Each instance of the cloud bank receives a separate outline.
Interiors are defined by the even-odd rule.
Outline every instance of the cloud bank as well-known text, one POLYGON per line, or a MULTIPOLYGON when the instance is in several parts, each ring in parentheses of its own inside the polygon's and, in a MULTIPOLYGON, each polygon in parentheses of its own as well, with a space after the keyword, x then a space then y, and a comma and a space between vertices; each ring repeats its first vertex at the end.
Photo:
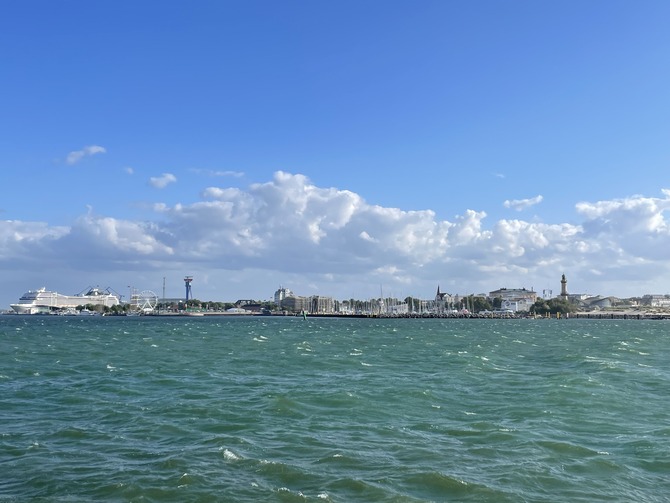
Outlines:
MULTIPOLYGON (((662 191, 663 197, 632 196, 626 199, 579 203, 575 208, 580 224, 530 222, 519 219, 503 219, 488 223, 486 213, 468 208, 451 221, 437 219, 433 210, 416 211, 370 205, 359 195, 345 189, 316 187, 306 176, 278 171, 270 181, 253 184, 246 189, 218 186, 205 188, 194 203, 169 205, 154 201, 151 221, 130 221, 88 212, 66 227, 53 227, 45 223, 8 221, 0 222, 0 264, 4 270, 20 272, 48 262, 61 270, 105 271, 123 287, 138 270, 155 275, 192 273, 200 282, 202 300, 236 300, 239 289, 258 292, 254 298, 268 298, 280 282, 302 295, 317 293, 343 298, 378 294, 381 284, 388 293, 429 297, 438 285, 452 293, 480 293, 501 287, 552 288, 557 291, 561 273, 566 273, 575 292, 627 296, 664 292, 670 276, 667 260, 670 232, 666 216, 670 206, 670 191, 662 191)), ((176 180, 173 175, 165 174, 154 182, 158 188, 176 180)), ((510 201, 510 207, 541 201, 541 195, 527 203, 510 201)))

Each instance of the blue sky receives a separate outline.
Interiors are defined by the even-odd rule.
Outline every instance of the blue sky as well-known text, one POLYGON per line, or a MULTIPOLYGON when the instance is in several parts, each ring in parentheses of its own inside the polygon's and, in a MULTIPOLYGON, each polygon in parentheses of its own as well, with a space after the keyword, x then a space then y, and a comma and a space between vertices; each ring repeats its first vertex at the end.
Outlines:
POLYGON ((448 293, 480 293, 507 286, 559 290, 561 273, 567 274, 571 293, 628 296, 669 292, 670 122, 670 3, 663 1, 418 1, 271 1, 55 2, 5 2, 0 9, 0 184, 0 273, 4 283, 0 307, 5 307, 27 289, 42 287, 74 294, 93 284, 125 293, 129 286, 160 292, 165 277, 167 296, 183 295, 183 276, 194 275, 193 295, 204 300, 268 299, 281 284, 299 294, 365 298, 379 295, 432 297, 438 284, 448 293))

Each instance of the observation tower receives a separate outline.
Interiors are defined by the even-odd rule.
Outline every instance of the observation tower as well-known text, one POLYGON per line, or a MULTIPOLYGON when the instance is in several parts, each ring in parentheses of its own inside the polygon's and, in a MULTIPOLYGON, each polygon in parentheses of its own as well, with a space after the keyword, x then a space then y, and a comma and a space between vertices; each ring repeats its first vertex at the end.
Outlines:
POLYGON ((192 298, 191 283, 194 277, 190 276, 186 276, 184 279, 185 286, 186 296, 185 300, 187 301, 192 298))

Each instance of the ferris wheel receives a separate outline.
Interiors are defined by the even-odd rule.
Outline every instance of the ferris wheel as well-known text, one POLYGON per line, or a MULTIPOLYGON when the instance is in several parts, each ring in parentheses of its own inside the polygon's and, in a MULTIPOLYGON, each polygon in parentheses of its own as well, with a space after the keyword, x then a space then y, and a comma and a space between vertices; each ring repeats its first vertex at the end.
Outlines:
POLYGON ((153 312, 156 308, 158 304, 158 297, 153 291, 149 290, 143 290, 137 295, 136 300, 136 309, 140 312, 146 313, 153 312))

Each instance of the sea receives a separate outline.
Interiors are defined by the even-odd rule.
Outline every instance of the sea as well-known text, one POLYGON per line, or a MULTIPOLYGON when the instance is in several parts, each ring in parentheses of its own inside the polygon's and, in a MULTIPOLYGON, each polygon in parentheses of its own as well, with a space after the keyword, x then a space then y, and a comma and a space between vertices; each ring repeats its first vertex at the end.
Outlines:
POLYGON ((670 320, 498 319, 371 319, 296 317, 77 317, 0 315, 0 502, 670 502, 670 320))

